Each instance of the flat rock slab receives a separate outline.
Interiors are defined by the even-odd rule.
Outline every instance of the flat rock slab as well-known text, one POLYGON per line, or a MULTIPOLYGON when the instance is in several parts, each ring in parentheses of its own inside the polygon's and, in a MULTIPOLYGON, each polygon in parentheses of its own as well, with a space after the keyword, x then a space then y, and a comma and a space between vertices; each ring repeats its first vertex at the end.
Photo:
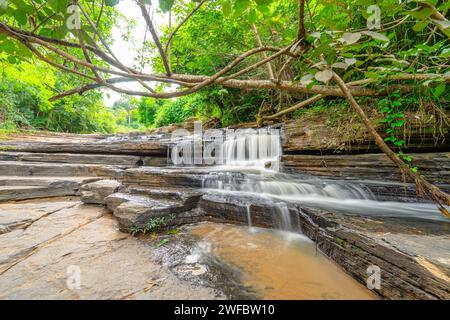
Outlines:
POLYGON ((0 152, 0 160, 5 161, 41 162, 60 163, 85 164, 123 165, 128 166, 144 165, 151 166, 164 166, 168 163, 166 157, 149 157, 143 156, 121 155, 88 154, 64 153, 37 153, 15 152, 0 152))
POLYGON ((45 216, 56 212, 60 210, 69 208, 76 205, 79 200, 75 197, 72 198, 68 197, 67 198, 47 199, 34 200, 10 203, 6 203, 0 204, 0 234, 6 233, 16 229, 23 229, 29 226, 34 222, 45 216))
MULTIPOLYGON (((389 182, 399 183, 403 180, 400 172, 396 166, 383 153, 376 153, 374 154, 332 155, 299 155, 285 154, 282 158, 283 166, 286 171, 306 173, 311 175, 335 179, 356 180, 372 180, 376 182, 389 182)), ((431 182, 443 186, 444 189, 450 190, 450 152, 436 152, 432 153, 407 154, 413 158, 412 166, 417 166, 419 172, 425 176, 431 182)), ((404 184, 410 190, 412 186, 404 184)), ((401 186, 397 188, 401 191, 401 186)))
POLYGON ((72 141, 62 142, 30 142, 8 141, 0 141, 0 149, 7 151, 26 152, 49 153, 68 153, 91 154, 122 154, 133 155, 154 156, 167 157, 167 147, 163 141, 138 139, 132 140, 117 141, 105 139, 93 141, 80 141, 74 144, 72 141))
POLYGON ((61 177, 117 177, 121 175, 126 167, 89 164, 73 164, 51 163, 27 162, 6 161, 2 161, 0 168, 0 176, 29 176, 52 177, 56 176, 61 177))
POLYGON ((77 201, 68 201, 64 199, 58 203, 54 201, 33 203, 32 201, 12 204, 10 208, 5 204, 0 206, 0 213, 9 210, 10 214, 19 214, 28 211, 33 204, 42 212, 29 214, 35 221, 24 229, 19 229, 0 235, 0 299, 212 299, 220 297, 212 289, 198 286, 177 278, 167 269, 153 259, 153 248, 137 239, 118 231, 116 221, 101 207, 84 205, 77 201), (55 213, 48 212, 60 208, 55 213), (78 278, 72 277, 79 274, 78 278))
POLYGON ((37 177, 33 176, 29 177, 17 176, 0 176, 0 186, 50 186, 56 183, 74 183, 78 185, 81 185, 97 181, 102 178, 96 177, 37 177))
POLYGON ((143 167, 141 168, 132 168, 125 171, 121 181, 125 184, 123 185, 141 186, 155 188, 159 188, 163 186, 169 188, 201 188, 202 186, 203 178, 210 172, 210 168, 174 168, 159 168, 143 167))
POLYGON ((60 178, 35 178, 31 179, 26 177, 24 178, 15 177, 12 179, 6 178, 1 181, 2 177, 0 175, 0 202, 25 200, 30 199, 54 197, 69 196, 73 196, 78 195, 82 185, 86 183, 98 180, 98 178, 83 178, 79 179, 75 178, 68 178, 64 179, 60 178))

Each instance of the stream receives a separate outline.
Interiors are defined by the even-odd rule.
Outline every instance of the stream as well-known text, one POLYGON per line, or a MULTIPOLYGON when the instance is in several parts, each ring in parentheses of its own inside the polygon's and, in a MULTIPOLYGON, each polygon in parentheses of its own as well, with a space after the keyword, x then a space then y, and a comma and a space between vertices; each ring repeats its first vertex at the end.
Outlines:
MULTIPOLYGON (((211 167, 209 173, 203 179, 203 189, 206 194, 218 195, 233 199, 247 207, 246 216, 247 226, 211 223, 203 223, 186 227, 194 238, 189 246, 190 250, 178 271, 201 275, 213 269, 216 277, 211 283, 220 284, 220 289, 230 298, 295 299, 378 299, 376 295, 348 275, 338 266, 318 250, 315 243, 301 233, 298 220, 290 211, 290 207, 297 206, 328 210, 338 214, 363 216, 377 218, 384 217, 436 221, 446 221, 434 204, 411 199, 407 201, 395 201, 396 195, 389 196, 389 201, 382 200, 364 183, 333 179, 324 179, 298 174, 289 174, 283 171, 281 160, 282 152, 282 136, 279 132, 268 129, 261 129, 257 131, 249 130, 227 136, 222 145, 202 145, 205 151, 215 147, 214 156, 219 163, 211 167), (251 204, 262 201, 274 208, 272 220, 276 221, 274 229, 259 228, 253 225, 251 204)), ((169 153, 175 166, 193 168, 196 136, 178 140, 169 153)), ((379 184, 384 182, 372 181, 379 184)))
POLYGON ((336 265, 315 248, 315 244, 305 236, 289 232, 254 227, 250 228, 225 224, 203 223, 192 228, 192 234, 199 239, 192 252, 185 260, 191 263, 198 262, 210 263, 214 261, 227 265, 229 268, 238 270, 241 291, 251 289, 259 299, 376 299, 376 295, 347 275, 336 265))
POLYGON ((210 160, 212 156, 217 164, 212 166, 209 174, 203 179, 203 189, 208 192, 228 195, 236 197, 258 198, 270 201, 279 206, 281 210, 290 204, 294 204, 328 210, 339 213, 380 217, 395 217, 447 221, 437 208, 435 204, 427 202, 418 202, 416 198, 406 202, 395 201, 396 195, 392 194, 388 201, 379 199, 366 184, 375 183, 382 184, 382 181, 376 181, 361 183, 335 179, 324 179, 298 174, 289 174, 284 172, 281 161, 282 151, 282 133, 278 130, 271 128, 263 128, 258 130, 250 129, 241 130, 230 134, 226 132, 219 142, 205 136, 188 136, 180 139, 174 144, 169 152, 168 162, 175 163, 175 166, 190 166, 197 161, 193 154, 203 147, 203 158, 210 160))

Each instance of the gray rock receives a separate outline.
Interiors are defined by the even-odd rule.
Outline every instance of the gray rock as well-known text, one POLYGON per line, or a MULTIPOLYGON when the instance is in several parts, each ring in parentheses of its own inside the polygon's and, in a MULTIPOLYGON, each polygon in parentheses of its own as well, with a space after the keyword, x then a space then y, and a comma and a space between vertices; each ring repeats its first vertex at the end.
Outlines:
POLYGON ((76 164, 54 163, 24 162, 6 161, 2 161, 0 168, 0 176, 21 176, 23 177, 28 176, 51 177, 119 177, 122 175, 125 168, 118 166, 108 166, 92 164, 76 164))
POLYGON ((144 156, 122 155, 86 154, 68 153, 36 153, 14 152, 0 152, 0 161, 12 161, 35 162, 63 163, 76 164, 98 164, 111 165, 134 166, 146 165, 147 166, 162 166, 166 165, 167 161, 166 157, 152 157, 144 156))
POLYGON ((105 205, 105 198, 114 193, 118 191, 118 190, 121 185, 121 183, 115 180, 102 180, 92 183, 86 184, 82 186, 81 197, 82 202, 89 204, 100 204, 105 205))
POLYGON ((120 230, 130 232, 132 227, 142 228, 151 218, 160 217, 168 217, 173 214, 183 211, 183 206, 179 203, 157 200, 150 200, 144 201, 128 201, 121 204, 115 209, 114 214, 119 223, 120 230))

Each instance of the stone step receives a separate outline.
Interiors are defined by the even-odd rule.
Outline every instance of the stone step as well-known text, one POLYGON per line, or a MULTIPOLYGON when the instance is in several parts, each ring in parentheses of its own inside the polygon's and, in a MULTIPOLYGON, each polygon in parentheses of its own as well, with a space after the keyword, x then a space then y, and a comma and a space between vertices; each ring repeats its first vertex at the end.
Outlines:
POLYGON ((150 205, 157 201, 156 199, 152 199, 149 197, 145 195, 140 195, 122 192, 118 192, 110 195, 105 198, 104 201, 108 209, 113 212, 117 209, 117 207, 126 202, 137 202, 141 203, 145 205, 150 205))
POLYGON ((51 163, 21 162, 9 161, 0 162, 0 176, 30 176, 53 177, 57 176, 74 177, 120 177, 126 167, 120 166, 110 166, 90 164, 73 164, 51 163))
POLYGON ((118 192, 121 185, 122 184, 115 180, 100 180, 95 182, 86 184, 81 187, 81 201, 87 204, 98 204, 105 205, 105 198, 114 193, 118 192))
POLYGON ((34 177, 12 176, 0 176, 0 186, 46 186, 53 186, 68 183, 75 183, 79 185, 83 185, 88 183, 95 182, 101 178, 95 177, 34 177))
POLYGON ((36 162, 64 163, 79 164, 97 164, 114 165, 137 166, 165 166, 167 162, 166 157, 131 156, 133 155, 115 155, 93 154, 56 153, 39 153, 17 152, 0 152, 0 161, 13 161, 36 162))
POLYGON ((8 151, 25 152, 50 153, 67 153, 90 154, 115 154, 151 156, 167 157, 167 142, 158 135, 154 136, 150 136, 144 139, 138 137, 134 139, 130 139, 126 138, 118 140, 114 138, 98 139, 94 140, 78 139, 63 139, 55 141, 28 141, 18 140, 0 141, 0 150, 8 151))
POLYGON ((201 188, 203 179, 212 170, 209 168, 159 168, 142 167, 140 168, 132 168, 125 171, 122 181, 126 185, 137 185, 145 187, 158 188, 162 186, 170 188, 201 188))
POLYGON ((49 186, 0 186, 0 202, 13 201, 41 198, 53 197, 68 196, 72 196, 77 195, 79 191, 80 185, 79 183, 63 181, 60 185, 57 181, 49 186))
POLYGON ((169 188, 154 188, 134 186, 122 186, 118 181, 112 180, 101 180, 81 186, 81 200, 85 203, 106 205, 108 209, 112 212, 119 222, 119 226, 122 231, 130 232, 132 227, 142 228, 151 217, 165 217, 166 221, 172 219, 172 215, 177 218, 176 221, 193 222, 195 213, 190 213, 198 204, 202 195, 202 191, 188 188, 181 189, 169 188))
POLYGON ((164 218, 164 223, 168 225, 173 224, 176 219, 177 215, 190 210, 190 208, 185 206, 181 201, 154 199, 144 196, 136 196, 128 194, 120 194, 115 196, 113 195, 109 196, 108 202, 117 205, 120 201, 124 201, 114 208, 113 214, 119 223, 120 230, 127 232, 132 231, 132 228, 142 228, 153 218, 164 218))
POLYGON ((135 195, 145 195, 155 199, 171 199, 180 200, 184 202, 194 201, 198 202, 199 199, 203 193, 200 189, 187 188, 183 188, 163 187, 155 188, 135 186, 128 186, 122 191, 135 195))
POLYGON ((174 219, 173 223, 183 221, 190 221, 192 213, 190 211, 197 207, 202 194, 199 190, 161 189, 130 187, 120 192, 112 194, 105 198, 105 202, 109 210, 111 210, 119 222, 120 230, 129 232, 132 227, 142 228, 147 223, 149 219, 157 217, 164 217, 168 224, 174 219))

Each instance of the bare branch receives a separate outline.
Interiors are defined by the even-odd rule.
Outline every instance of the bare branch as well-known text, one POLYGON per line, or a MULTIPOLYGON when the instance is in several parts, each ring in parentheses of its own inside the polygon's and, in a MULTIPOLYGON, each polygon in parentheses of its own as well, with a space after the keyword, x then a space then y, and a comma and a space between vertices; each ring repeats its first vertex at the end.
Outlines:
POLYGON ((143 16, 146 22, 148 28, 152 36, 154 42, 157 47, 163 63, 167 75, 170 76, 171 72, 170 67, 168 63, 166 55, 163 49, 158 36, 152 22, 147 10, 146 6, 142 2, 142 0, 138 0, 137 3, 139 6, 141 10, 143 16))
POLYGON ((207 0, 203 0, 183 19, 180 23, 169 35, 164 51, 167 53, 170 46, 172 40, 174 36, 183 25, 196 13, 207 0))
MULTIPOLYGON (((111 55, 116 62, 120 65, 122 70, 132 73, 136 74, 137 72, 138 71, 134 71, 127 67, 122 63, 120 61, 111 49, 99 32, 96 25, 94 23, 91 19, 86 11, 83 6, 79 3, 80 10, 81 10, 83 14, 86 18, 101 42, 106 49, 111 55)), ((154 93, 155 91, 150 87, 140 80, 137 81, 146 89, 154 93)), ((102 4, 103 6, 103 2, 102 0, 102 4)), ((103 7, 102 5, 102 9, 103 11, 103 7)))
POLYGON ((303 108, 316 102, 322 99, 327 96, 320 94, 318 94, 306 100, 302 101, 291 107, 283 110, 273 115, 268 116, 264 116, 260 119, 263 121, 276 119, 284 115, 288 114, 297 110, 301 108, 303 108))
MULTIPOLYGON (((252 24, 252 29, 255 35, 256 40, 257 44, 259 47, 263 47, 263 44, 259 35, 258 30, 255 24, 252 24)), ((274 79, 274 73, 270 61, 266 63, 268 74, 270 79, 274 79)), ((264 52, 263 51, 261 55, 262 55, 264 59, 267 59, 267 54, 264 52)))
MULTIPOLYGON (((81 29, 76 29, 76 30, 79 42, 79 44, 83 52, 86 62, 92 64, 92 61, 87 50, 85 46, 83 37, 81 29)), ((102 82, 103 81, 102 79, 95 68, 91 68, 92 71, 96 78, 98 82, 102 82)), ((78 5, 78 0, 72 0, 72 4, 76 6, 78 5)))

